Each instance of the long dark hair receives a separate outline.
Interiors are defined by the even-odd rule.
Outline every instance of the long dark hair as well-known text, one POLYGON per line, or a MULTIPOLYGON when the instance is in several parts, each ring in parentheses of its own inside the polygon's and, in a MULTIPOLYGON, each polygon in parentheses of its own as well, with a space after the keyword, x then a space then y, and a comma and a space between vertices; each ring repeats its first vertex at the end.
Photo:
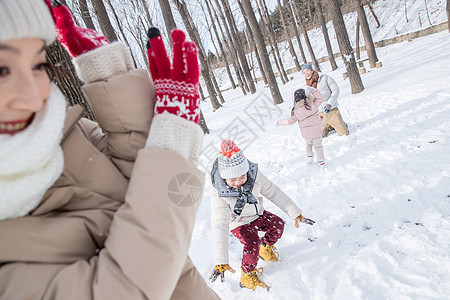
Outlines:
POLYGON ((311 110, 311 109, 307 101, 306 93, 304 89, 299 89, 294 92, 294 102, 293 107, 291 111, 291 115, 295 114, 294 113, 295 108, 295 104, 301 101, 305 102, 303 103, 306 109, 311 110))

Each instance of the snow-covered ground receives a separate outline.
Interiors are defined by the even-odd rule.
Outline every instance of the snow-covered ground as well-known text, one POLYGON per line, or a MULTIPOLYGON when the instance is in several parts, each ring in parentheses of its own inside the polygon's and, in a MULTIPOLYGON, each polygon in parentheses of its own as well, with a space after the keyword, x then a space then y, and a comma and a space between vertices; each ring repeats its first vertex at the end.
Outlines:
MULTIPOLYGON (((276 120, 289 116, 293 92, 304 85, 304 77, 299 73, 292 74, 293 80, 279 88, 286 102, 277 106, 272 105, 269 89, 259 82, 256 94, 244 97, 239 89, 223 93, 227 103, 213 113, 209 102, 202 103, 202 109, 212 134, 205 136, 202 164, 207 165, 217 153, 222 138, 234 139, 249 160, 258 163, 261 171, 289 195, 303 209, 304 215, 317 221, 314 226, 303 225, 295 229, 293 221, 269 201, 265 201, 266 209, 277 214, 286 221, 285 233, 276 245, 281 259, 278 263, 259 262, 265 268, 261 279, 271 286, 270 292, 260 289, 253 291, 239 288, 240 264, 243 248, 236 238, 230 237, 230 265, 238 271, 234 274, 226 271, 224 284, 219 281, 208 284, 224 299, 346 299, 449 299, 450 290, 450 41, 448 31, 378 49, 377 54, 384 67, 370 70, 362 76, 365 89, 361 94, 351 95, 349 82, 342 79, 343 63, 338 59, 339 70, 331 72, 328 61, 320 66, 336 80, 341 89, 339 103, 341 112, 350 129, 350 135, 341 137, 334 133, 324 139, 324 149, 327 163, 325 168, 306 164, 304 145, 297 125, 286 127, 275 127, 276 120)), ((208 181, 197 217, 190 252, 191 259, 207 281, 214 266, 212 251, 209 196, 210 186, 208 181)), ((403 28, 404 14, 390 20, 376 8, 391 1, 379 0, 374 7, 385 28, 385 34, 379 33, 384 39, 392 36, 392 25, 409 32, 420 27, 403 28)), ((445 0, 427 0, 428 5, 434 7, 433 14, 435 24, 445 21, 445 0)), ((424 1, 406 1, 415 5, 408 13, 412 15, 424 12, 424 1)), ((404 4, 404 0, 391 0, 400 4, 404 4)), ((391 12, 405 8, 390 8, 391 12)))

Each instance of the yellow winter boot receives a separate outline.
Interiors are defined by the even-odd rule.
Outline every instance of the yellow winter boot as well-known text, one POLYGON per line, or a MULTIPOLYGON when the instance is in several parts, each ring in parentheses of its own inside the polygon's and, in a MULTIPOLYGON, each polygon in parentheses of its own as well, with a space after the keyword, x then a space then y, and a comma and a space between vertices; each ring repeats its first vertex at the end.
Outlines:
POLYGON ((271 245, 268 245, 263 242, 262 243, 260 246, 259 252, 259 256, 265 261, 279 261, 279 255, 277 251, 276 250, 275 246, 271 245))
POLYGON ((265 288, 269 290, 269 288, 266 283, 263 282, 259 280, 258 276, 261 276, 262 272, 262 268, 257 268, 259 269, 255 269, 252 271, 247 273, 242 270, 241 272, 240 285, 241 288, 246 288, 254 290, 259 286, 263 288, 265 288))

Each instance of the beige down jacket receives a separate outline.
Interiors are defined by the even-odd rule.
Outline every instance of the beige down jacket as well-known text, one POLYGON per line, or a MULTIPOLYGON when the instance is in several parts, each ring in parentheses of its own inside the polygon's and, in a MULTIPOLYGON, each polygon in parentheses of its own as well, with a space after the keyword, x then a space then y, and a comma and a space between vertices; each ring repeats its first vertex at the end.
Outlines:
POLYGON ((218 197, 218 191, 213 187, 211 187, 211 217, 213 240, 214 265, 229 264, 228 243, 229 231, 234 229, 242 225, 247 224, 257 219, 264 211, 263 196, 272 202, 288 215, 293 220, 302 213, 301 209, 278 187, 273 183, 258 169, 256 175, 256 177, 252 191, 253 196, 258 200, 256 204, 257 205, 246 203, 240 215, 236 215, 233 210, 236 203, 237 197, 218 197))
POLYGON ((218 299, 217 295, 209 288, 187 256, 200 197, 194 197, 176 202, 169 192, 174 185, 174 178, 188 177, 201 194, 205 177, 194 165, 176 152, 155 147, 144 147, 153 115, 154 86, 146 70, 130 70, 125 73, 85 85, 83 89, 101 127, 107 134, 103 133, 97 123, 80 118, 83 110, 78 105, 68 110, 62 143, 65 163, 62 175, 47 192, 38 207, 27 216, 0 221, 0 299, 74 299, 78 300, 97 299, 218 299))

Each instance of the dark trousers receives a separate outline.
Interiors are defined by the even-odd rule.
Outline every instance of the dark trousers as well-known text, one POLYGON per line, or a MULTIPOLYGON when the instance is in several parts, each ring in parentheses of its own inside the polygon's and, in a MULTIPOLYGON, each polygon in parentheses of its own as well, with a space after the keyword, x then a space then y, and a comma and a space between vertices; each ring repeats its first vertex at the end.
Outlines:
POLYGON ((251 272, 256 268, 258 260, 259 250, 261 242, 257 231, 261 231, 265 232, 263 239, 266 244, 271 245, 275 244, 281 237, 283 233, 285 223, 280 217, 265 210, 261 217, 248 224, 243 225, 236 228, 231 231, 234 236, 243 244, 243 256, 241 264, 241 267, 244 272, 251 272))

